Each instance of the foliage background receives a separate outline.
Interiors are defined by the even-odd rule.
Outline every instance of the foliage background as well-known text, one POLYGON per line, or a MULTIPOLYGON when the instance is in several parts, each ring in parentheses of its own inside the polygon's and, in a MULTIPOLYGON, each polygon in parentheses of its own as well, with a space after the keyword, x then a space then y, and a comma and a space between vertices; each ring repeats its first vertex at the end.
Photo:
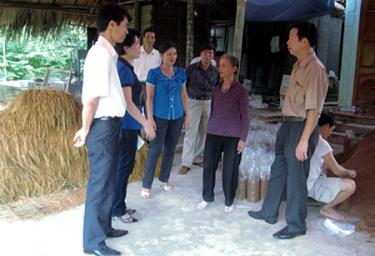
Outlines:
POLYGON ((16 80, 31 79, 39 77, 43 78, 46 70, 46 68, 52 68, 69 70, 75 67, 74 60, 77 49, 86 49, 86 32, 85 28, 70 25, 66 25, 62 30, 59 36, 35 37, 29 37, 22 35, 17 39, 13 39, 9 41, 2 35, 0 35, 0 44, 1 48, 0 55, 0 80, 16 80))

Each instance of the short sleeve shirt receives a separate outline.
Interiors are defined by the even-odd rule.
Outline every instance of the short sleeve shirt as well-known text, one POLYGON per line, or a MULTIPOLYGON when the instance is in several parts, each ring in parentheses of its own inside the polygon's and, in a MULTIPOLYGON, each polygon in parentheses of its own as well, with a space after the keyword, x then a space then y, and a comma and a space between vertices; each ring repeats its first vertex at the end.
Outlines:
POLYGON ((302 62, 298 62, 294 64, 285 98, 284 106, 281 113, 285 116, 294 116, 306 118, 306 112, 309 110, 315 110, 319 113, 322 111, 328 88, 328 78, 326 70, 324 66, 316 56, 314 52, 302 62))
POLYGON ((323 170, 324 156, 329 153, 332 152, 332 149, 328 142, 320 136, 317 145, 310 161, 310 166, 309 175, 307 181, 307 185, 308 191, 311 191, 314 186, 315 183, 320 176, 325 176, 325 173, 321 171, 323 170))
POLYGON ((90 99, 99 97, 99 101, 97 109, 93 118, 108 117, 123 117, 126 109, 126 104, 117 71, 116 65, 118 57, 113 47, 104 37, 100 36, 94 46, 89 51, 84 64, 83 84, 82 93, 82 103, 85 104, 90 99))
MULTIPOLYGON (((132 100, 141 112, 141 104, 140 104, 142 89, 142 85, 140 84, 136 75, 134 72, 132 65, 122 58, 119 59, 117 63, 117 68, 122 88, 123 87, 131 87, 132 93, 132 100)), ((135 120, 129 113, 127 110, 122 122, 122 129, 133 129, 137 130, 142 128, 142 125, 135 120)))
POLYGON ((147 78, 147 86, 151 86, 155 87, 154 95, 153 108, 153 112, 156 117, 168 120, 175 120, 182 117, 184 113, 182 101, 181 96, 181 88, 185 85, 186 79, 186 75, 184 69, 180 68, 174 67, 174 76, 172 77, 165 76, 162 72, 160 67, 149 70, 147 78))

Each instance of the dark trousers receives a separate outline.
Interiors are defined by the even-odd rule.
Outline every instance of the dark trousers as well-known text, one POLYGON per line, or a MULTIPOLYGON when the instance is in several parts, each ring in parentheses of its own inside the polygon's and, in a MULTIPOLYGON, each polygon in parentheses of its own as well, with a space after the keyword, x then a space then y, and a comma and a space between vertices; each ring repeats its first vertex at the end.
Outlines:
POLYGON ((89 132, 87 139, 87 144, 90 173, 87 188, 84 217, 83 242, 84 251, 93 251, 101 247, 105 242, 106 236, 111 230, 111 214, 114 191, 114 180, 116 172, 118 151, 119 136, 120 130, 120 119, 111 119, 109 120, 94 120, 89 132))
POLYGON ((121 130, 118 161, 116 174, 115 181, 115 190, 112 207, 112 216, 124 216, 126 209, 126 204, 125 200, 126 196, 128 181, 134 167, 137 148, 138 134, 139 130, 123 129, 121 130))
POLYGON ((159 180, 162 182, 168 182, 172 166, 175 149, 177 144, 181 127, 183 121, 183 117, 175 120, 168 120, 155 117, 154 118, 157 128, 156 133, 156 137, 151 141, 149 151, 147 156, 146 161, 144 172, 143 187, 149 189, 151 188, 153 180, 155 174, 155 170, 158 159, 163 149, 163 157, 160 172, 159 180))
POLYGON ((222 176, 222 182, 225 198, 225 205, 229 206, 233 204, 238 181, 239 166, 242 155, 237 153, 237 149, 239 138, 207 134, 206 139, 204 153, 203 187, 203 200, 209 202, 214 201, 215 173, 223 151, 224 154, 222 176))
POLYGON ((308 159, 304 161, 298 161, 295 155, 295 151, 303 131, 305 125, 305 121, 293 122, 289 121, 283 123, 280 128, 277 135, 275 149, 275 159, 271 167, 271 174, 268 194, 264 201, 262 208, 263 213, 266 219, 273 220, 277 220, 279 212, 279 208, 286 185, 287 200, 286 205, 286 219, 289 231, 306 231, 306 226, 305 220, 307 215, 307 207, 306 203, 307 197, 307 187, 306 183, 310 166, 310 160, 317 144, 320 130, 316 127, 309 139, 308 152, 308 159))

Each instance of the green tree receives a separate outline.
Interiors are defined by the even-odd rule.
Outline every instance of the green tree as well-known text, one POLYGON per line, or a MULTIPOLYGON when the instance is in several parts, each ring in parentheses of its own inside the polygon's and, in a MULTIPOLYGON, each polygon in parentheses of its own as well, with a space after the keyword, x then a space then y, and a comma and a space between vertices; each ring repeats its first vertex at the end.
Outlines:
MULTIPOLYGON (((51 36, 41 37, 32 37, 20 36, 20 40, 5 41, 5 49, 1 51, 0 59, 1 63, 0 68, 0 79, 5 80, 5 67, 7 71, 7 80, 13 80, 30 79, 38 77, 43 77, 47 68, 64 69, 68 70, 73 68, 74 62, 74 56, 76 49, 86 49, 86 32, 85 28, 70 25, 66 25, 62 30, 60 35, 56 37, 51 36), (7 63, 3 63, 5 59, 7 63)), ((5 40, 4 36, 0 35, 0 40, 5 40)), ((0 43, 3 45, 4 41, 0 43)))

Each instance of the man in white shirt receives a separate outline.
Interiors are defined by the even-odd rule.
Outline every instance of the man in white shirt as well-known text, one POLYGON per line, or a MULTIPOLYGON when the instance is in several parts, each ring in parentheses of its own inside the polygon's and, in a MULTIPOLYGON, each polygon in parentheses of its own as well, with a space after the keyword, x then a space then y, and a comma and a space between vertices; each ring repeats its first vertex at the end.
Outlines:
MULTIPOLYGON (((202 58, 203 57, 200 56, 193 58, 190 63, 190 65, 193 64, 200 62, 202 58)), ((213 66, 217 67, 217 63, 216 63, 215 59, 212 59, 211 61, 211 65, 213 65, 213 66)))
POLYGON ((353 170, 346 169, 337 163, 332 153, 332 149, 327 141, 327 139, 332 133, 335 128, 336 121, 334 115, 328 112, 322 112, 318 123, 320 130, 320 135, 318 143, 310 162, 310 172, 307 180, 308 196, 313 198, 318 201, 326 203, 321 209, 320 212, 325 217, 337 220, 343 220, 343 216, 335 210, 335 207, 351 196, 355 191, 356 186, 355 182, 350 178, 356 178, 356 172, 353 170), (328 167, 337 177, 327 177, 326 171, 328 167))
POLYGON ((86 143, 88 152, 90 173, 87 188, 84 218, 83 241, 83 248, 85 253, 101 256, 120 255, 118 251, 112 249, 106 245, 105 240, 111 237, 118 237, 128 234, 126 230, 113 229, 111 223, 111 214, 114 191, 114 185, 117 163, 119 136, 121 118, 125 115, 126 105, 116 66, 118 56, 114 48, 115 44, 123 41, 128 33, 127 27, 131 17, 126 10, 116 4, 107 4, 100 8, 97 15, 97 28, 100 35, 97 42, 89 51, 85 61, 82 95, 82 128, 74 135, 74 147, 81 147, 86 143))
POLYGON ((141 48, 141 53, 139 58, 135 59, 133 64, 135 72, 140 82, 145 82, 147 78, 148 71, 159 66, 161 62, 160 58, 160 54, 158 50, 154 49, 154 45, 156 40, 155 32, 152 28, 148 28, 143 31, 143 36, 142 40, 143 44, 141 48))

